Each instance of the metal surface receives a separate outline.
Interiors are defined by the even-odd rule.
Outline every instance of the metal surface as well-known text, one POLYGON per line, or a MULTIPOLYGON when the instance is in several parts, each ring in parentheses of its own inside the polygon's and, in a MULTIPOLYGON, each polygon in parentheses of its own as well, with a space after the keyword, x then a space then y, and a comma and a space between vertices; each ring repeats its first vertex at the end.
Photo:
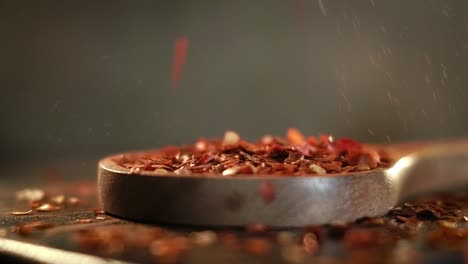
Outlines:
POLYGON ((281 227, 328 223, 336 220, 351 221, 364 216, 376 216, 383 215, 405 197, 425 192, 445 190, 468 184, 468 140, 446 142, 388 146, 390 153, 396 162, 391 168, 355 173, 336 175, 301 177, 253 176, 224 177, 219 175, 205 176, 194 175, 188 176, 172 176, 154 175, 149 172, 134 176, 130 171, 115 164, 111 156, 99 162, 98 184, 99 205, 107 212, 130 219, 141 221, 198 225, 231 226, 241 226, 256 223, 281 227), (268 204, 263 200, 259 190, 261 184, 267 180, 275 187, 276 199, 268 204))
POLYGON ((67 263, 72 264, 88 263, 101 264, 130 264, 130 262, 101 258, 84 254, 66 251, 58 249, 16 241, 15 240, 0 238, 0 253, 16 256, 19 258, 42 263, 59 264, 67 263))

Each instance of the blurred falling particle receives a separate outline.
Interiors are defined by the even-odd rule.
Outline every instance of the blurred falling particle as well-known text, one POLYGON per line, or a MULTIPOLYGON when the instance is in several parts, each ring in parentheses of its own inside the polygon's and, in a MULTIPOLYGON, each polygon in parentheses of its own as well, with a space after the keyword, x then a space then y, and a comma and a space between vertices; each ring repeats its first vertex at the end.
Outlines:
POLYGON ((323 1, 324 0, 318 0, 318 4, 322 13, 326 18, 327 14, 323 1))
POLYGON ((305 29, 304 28, 304 0, 297 0, 295 1, 296 7, 296 17, 298 21, 298 28, 301 30, 305 29))
POLYGON ((375 133, 370 129, 368 129, 369 134, 373 136, 375 136, 375 133))
POLYGON ((181 36, 176 39, 174 43, 174 53, 172 71, 172 86, 173 88, 179 85, 184 65, 185 65, 187 54, 189 43, 188 38, 185 36, 181 36))

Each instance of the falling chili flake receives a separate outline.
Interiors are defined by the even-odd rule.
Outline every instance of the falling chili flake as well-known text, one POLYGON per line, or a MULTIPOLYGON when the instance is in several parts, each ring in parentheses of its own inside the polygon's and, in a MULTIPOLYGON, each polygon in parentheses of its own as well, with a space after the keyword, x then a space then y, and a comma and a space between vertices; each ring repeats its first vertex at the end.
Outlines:
POLYGON ((181 77, 184 65, 186 61, 187 54, 189 43, 188 38, 185 36, 181 36, 176 39, 174 43, 174 54, 173 58, 172 75, 172 87, 176 87, 179 84, 181 77))
POLYGON ((299 30, 303 31, 304 29, 304 0, 296 0, 295 3, 296 6, 295 11, 295 17, 296 15, 299 30))

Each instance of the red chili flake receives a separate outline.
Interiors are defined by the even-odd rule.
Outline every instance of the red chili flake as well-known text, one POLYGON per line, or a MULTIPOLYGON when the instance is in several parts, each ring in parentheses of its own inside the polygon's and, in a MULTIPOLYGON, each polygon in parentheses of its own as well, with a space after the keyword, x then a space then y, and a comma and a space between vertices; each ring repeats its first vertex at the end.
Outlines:
POLYGON ((67 205, 72 206, 76 206, 80 204, 81 202, 81 200, 79 198, 75 197, 69 197, 67 200, 67 205))
POLYGON ((212 244, 216 242, 217 238, 217 236, 215 232, 208 230, 205 231, 195 232, 191 234, 191 237, 194 244, 201 246, 207 246, 212 244))
POLYGON ((329 146, 333 141, 333 137, 331 135, 327 134, 323 134, 319 136, 319 144, 323 146, 329 146))
POLYGON ((65 200, 65 196, 63 195, 57 195, 53 197, 49 200, 53 203, 57 205, 59 205, 63 204, 65 200))
POLYGON ((91 210, 96 214, 105 214, 105 211, 99 208, 95 208, 91 210))
POLYGON ((166 231, 163 229, 155 227, 150 228, 152 229, 144 229, 144 232, 138 232, 138 234, 132 237, 131 245, 134 247, 139 248, 146 249, 150 246, 153 241, 163 238, 167 235, 166 231))
POLYGON ((215 160, 216 158, 216 156, 210 153, 205 153, 207 154, 202 155, 202 157, 200 157, 198 164, 201 165, 207 164, 215 160))
POLYGON ((251 254, 258 256, 265 256, 269 254, 271 250, 272 246, 270 241, 266 239, 260 238, 248 238, 244 243, 246 251, 251 254))
POLYGON ((33 211, 34 210, 30 210, 26 211, 14 211, 10 212, 10 214, 18 216, 23 215, 28 215, 32 213, 33 211))
POLYGON ((24 236, 29 235, 34 231, 37 230, 41 230, 53 227, 54 226, 53 224, 41 221, 34 221, 36 222, 32 222, 18 225, 12 228, 13 233, 14 232, 18 232, 19 234, 24 236))
POLYGON ((324 228, 321 226, 307 226, 305 227, 304 228, 304 233, 302 237, 304 238, 305 235, 309 234, 313 234, 319 243, 322 243, 324 240, 325 235, 324 234, 324 228))
POLYGON ((317 236, 313 233, 306 233, 303 237, 302 242, 304 251, 308 253, 309 254, 315 254, 319 249, 319 244, 317 236))
POLYGON ((184 65, 185 65, 188 50, 189 44, 188 38, 185 36, 181 36, 176 39, 174 43, 174 55, 173 59, 172 76, 172 85, 173 87, 177 87, 180 81, 184 65))
POLYGON ((268 204, 274 201, 276 197, 276 191, 274 186, 271 182, 265 181, 263 181, 260 186, 260 194, 264 202, 268 204))
POLYGON ((305 138, 304 136, 298 129, 294 128, 290 128, 287 132, 286 137, 288 141, 291 145, 299 145, 305 142, 305 138))
POLYGON ((299 145, 294 148, 303 155, 310 155, 311 153, 311 148, 309 144, 307 143, 303 143, 299 145))
POLYGON ((318 145, 318 141, 316 137, 312 136, 309 136, 306 141, 310 146, 314 146, 318 145))
POLYGON ((43 204, 35 209, 36 211, 41 212, 49 212, 56 211, 61 209, 60 206, 52 205, 53 204, 49 204, 45 203, 47 204, 43 204))
POLYGON ((311 137, 305 138, 299 130, 292 128, 286 134, 287 140, 267 135, 258 142, 253 143, 240 139, 239 135, 232 131, 226 132, 224 139, 200 139, 193 145, 187 145, 178 147, 170 146, 154 151, 129 154, 113 159, 116 163, 135 173, 140 173, 144 171, 148 171, 158 174, 164 174, 172 172, 178 175, 188 175, 194 173, 200 174, 229 176, 240 175, 268 175, 291 176, 322 175, 333 173, 343 173, 368 170, 390 166, 390 161, 383 151, 372 148, 368 146, 363 147, 360 143, 350 139, 339 139, 335 142, 330 135, 320 135, 318 139, 311 137))
POLYGON ((228 247, 232 249, 239 249, 241 245, 240 239, 239 238, 235 233, 229 232, 223 232, 218 234, 219 239, 228 247))
POLYGON ((321 166, 323 168, 327 170, 327 171, 336 172, 340 172, 342 169, 342 162, 337 161, 333 161, 329 163, 322 163, 321 166))
POLYGON ((42 205, 42 202, 40 201, 34 201, 32 202, 31 203, 31 209, 35 209, 42 205))
POLYGON ((357 248, 368 247, 374 245, 375 245, 375 239, 374 232, 369 230, 361 229, 355 229, 348 231, 345 235, 344 239, 346 245, 352 248, 357 248))
POLYGON ((92 221, 93 220, 88 218, 85 218, 81 219, 77 219, 77 222, 80 223, 91 223, 92 221))
POLYGON ((187 238, 181 237, 176 237, 172 238, 164 238, 156 240, 150 245, 150 253, 154 255, 157 259, 159 263, 175 263, 179 262, 184 253, 188 250, 189 246, 189 242, 187 238))
POLYGON ((305 31, 304 30, 304 0, 295 0, 296 6, 296 16, 298 23, 298 27, 301 32, 305 31))

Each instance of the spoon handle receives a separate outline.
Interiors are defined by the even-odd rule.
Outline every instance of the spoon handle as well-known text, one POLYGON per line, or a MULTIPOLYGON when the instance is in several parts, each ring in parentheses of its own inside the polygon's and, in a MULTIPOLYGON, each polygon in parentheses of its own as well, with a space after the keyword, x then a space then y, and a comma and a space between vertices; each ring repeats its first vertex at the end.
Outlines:
POLYGON ((401 170, 401 175, 398 176, 401 189, 402 198, 407 198, 421 193, 440 192, 458 189, 468 186, 468 139, 461 139, 457 140, 439 141, 429 143, 420 143, 409 145, 400 145, 400 154, 407 153, 394 166, 406 166, 406 168, 401 170))

